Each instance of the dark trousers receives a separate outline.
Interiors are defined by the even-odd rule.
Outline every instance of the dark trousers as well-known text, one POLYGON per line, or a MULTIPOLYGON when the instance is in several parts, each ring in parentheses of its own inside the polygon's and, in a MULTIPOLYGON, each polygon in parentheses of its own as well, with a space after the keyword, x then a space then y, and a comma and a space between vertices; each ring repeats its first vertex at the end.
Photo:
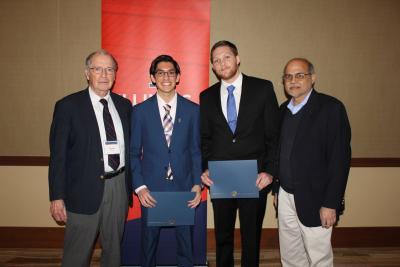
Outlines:
MULTIPOLYGON (((156 266, 156 255, 159 239, 161 227, 148 227, 145 220, 142 220, 142 241, 141 264, 142 267, 152 267, 156 266)), ((177 226, 173 228, 175 228, 177 248, 176 258, 177 262, 177 266, 182 267, 191 267, 194 265, 193 260, 192 228, 192 226, 177 226)))
POLYGON ((233 253, 234 245, 234 231, 237 209, 239 212, 242 253, 241 254, 241 266, 246 267, 252 267, 259 266, 259 254, 261 234, 262 225, 265 213, 266 205, 266 190, 261 190, 259 199, 252 199, 248 198, 244 199, 213 199, 212 202, 214 214, 214 218, 216 245, 216 262, 218 267, 233 267, 234 265, 233 253))
POLYGON ((67 220, 65 232, 64 247, 64 253, 62 263, 62 267, 88 267, 90 263, 94 242, 99 234, 100 241, 102 246, 101 263, 102 267, 120 267, 121 253, 120 247, 123 234, 128 206, 128 201, 125 188, 125 174, 123 173, 115 177, 105 181, 103 199, 98 211, 95 214, 89 215, 67 212, 67 220))

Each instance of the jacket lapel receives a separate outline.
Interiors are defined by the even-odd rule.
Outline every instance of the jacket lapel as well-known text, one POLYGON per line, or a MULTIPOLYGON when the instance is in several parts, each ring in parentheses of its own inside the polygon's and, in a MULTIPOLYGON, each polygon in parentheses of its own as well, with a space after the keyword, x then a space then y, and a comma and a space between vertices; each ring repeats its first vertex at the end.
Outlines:
POLYGON ((86 127, 87 131, 91 133, 89 137, 93 142, 95 145, 92 147, 100 148, 100 153, 102 153, 102 146, 101 142, 100 131, 97 121, 95 113, 90 97, 88 89, 88 87, 83 93, 81 100, 83 102, 78 106, 80 107, 82 112, 80 113, 85 123, 84 127, 86 127))
POLYGON ((152 128, 156 131, 156 135, 157 137, 158 135, 160 144, 164 144, 165 147, 168 147, 167 144, 164 132, 164 129, 162 124, 161 119, 164 114, 160 114, 160 112, 158 106, 157 95, 155 94, 149 99, 151 103, 151 107, 149 111, 149 120, 152 126, 151 128, 152 128))
POLYGON ((181 123, 184 118, 183 118, 185 115, 183 109, 183 97, 178 94, 177 95, 177 102, 175 119, 174 121, 172 134, 171 138, 170 147, 177 141, 174 140, 179 140, 179 138, 181 130, 181 123))
POLYGON ((235 135, 243 124, 243 120, 247 120, 246 119, 243 114, 245 114, 244 110, 250 105, 251 105, 251 98, 250 98, 247 78, 248 77, 243 74, 242 73, 243 77, 242 86, 242 90, 240 99, 239 110, 237 118, 237 123, 235 133, 235 135))
POLYGON ((123 112, 122 107, 122 106, 119 101, 119 100, 115 95, 114 93, 110 92, 110 97, 111 97, 118 114, 120 118, 120 120, 122 124, 124 136, 124 140, 128 140, 129 136, 129 124, 126 112, 123 112))

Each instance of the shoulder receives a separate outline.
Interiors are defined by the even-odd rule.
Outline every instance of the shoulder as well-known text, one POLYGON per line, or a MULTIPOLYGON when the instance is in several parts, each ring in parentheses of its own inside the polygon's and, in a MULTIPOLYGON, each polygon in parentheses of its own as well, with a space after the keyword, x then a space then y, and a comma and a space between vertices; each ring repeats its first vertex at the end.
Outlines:
POLYGON ((200 94, 200 98, 207 98, 214 95, 218 94, 218 90, 220 89, 221 84, 222 83, 218 82, 216 83, 202 91, 200 94))
POLYGON ((332 96, 322 93, 315 91, 316 100, 323 106, 325 107, 340 108, 344 108, 344 104, 338 99, 332 96))
POLYGON ((72 106, 79 105, 82 101, 83 100, 90 99, 89 94, 87 89, 83 89, 83 90, 70 94, 62 98, 57 101, 55 106, 59 108, 67 108, 72 106))
POLYGON ((132 106, 131 101, 127 99, 116 93, 111 92, 110 95, 111 93, 112 100, 113 100, 115 104, 120 105, 122 105, 126 107, 130 107, 132 106))
POLYGON ((142 102, 139 103, 133 106, 133 111, 138 112, 148 109, 156 99, 156 95, 154 93, 154 95, 147 99, 142 102))
POLYGON ((188 109, 195 110, 197 110, 199 107, 199 105, 188 99, 178 94, 177 96, 178 98, 178 103, 179 103, 184 107, 188 109))
POLYGON ((280 103, 279 109, 281 110, 285 110, 285 109, 289 103, 290 99, 289 99, 285 101, 281 104, 280 103))
POLYGON ((257 85, 260 86, 267 87, 272 89, 273 87, 272 81, 264 79, 256 77, 250 76, 246 76, 248 75, 243 74, 243 84, 257 85))

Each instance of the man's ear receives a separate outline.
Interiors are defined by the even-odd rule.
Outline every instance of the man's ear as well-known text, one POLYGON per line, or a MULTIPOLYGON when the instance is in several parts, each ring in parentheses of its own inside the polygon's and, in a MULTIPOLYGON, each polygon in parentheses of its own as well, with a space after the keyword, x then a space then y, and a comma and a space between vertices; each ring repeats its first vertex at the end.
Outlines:
POLYGON ((156 85, 156 79, 155 78, 151 73, 150 78, 153 85, 156 85))

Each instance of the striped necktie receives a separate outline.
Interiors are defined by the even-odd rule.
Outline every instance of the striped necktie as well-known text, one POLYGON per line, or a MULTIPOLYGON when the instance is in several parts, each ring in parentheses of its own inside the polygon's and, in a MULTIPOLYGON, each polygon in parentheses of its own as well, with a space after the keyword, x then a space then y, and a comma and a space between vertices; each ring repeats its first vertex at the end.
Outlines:
MULTIPOLYGON (((101 104, 103 104, 103 119, 105 128, 106 136, 106 140, 109 141, 117 141, 116 133, 113 122, 110 112, 109 113, 108 103, 106 99, 100 99, 101 104)), ((113 170, 117 170, 120 164, 120 155, 118 154, 109 154, 108 157, 108 164, 113 170)))
MULTIPOLYGON (((173 123, 172 118, 170 114, 171 106, 168 104, 167 103, 164 107, 165 113, 163 120, 163 125, 166 141, 168 148, 170 145, 173 128, 173 123)), ((167 180, 173 180, 173 176, 171 167, 169 162, 166 177, 167 180)))

